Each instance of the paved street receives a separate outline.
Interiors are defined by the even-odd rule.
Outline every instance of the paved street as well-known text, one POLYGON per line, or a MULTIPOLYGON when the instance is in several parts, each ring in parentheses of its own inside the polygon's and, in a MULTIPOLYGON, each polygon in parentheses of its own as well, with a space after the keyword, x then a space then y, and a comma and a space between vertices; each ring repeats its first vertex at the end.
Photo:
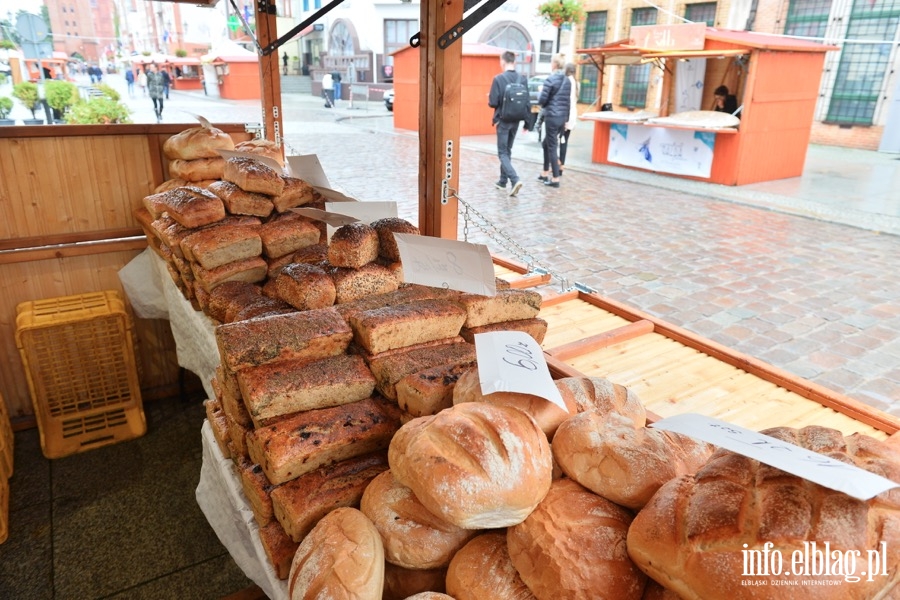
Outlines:
MULTIPOLYGON (((900 159, 895 155, 811 146, 807 160, 807 177, 733 188, 590 164, 590 125, 583 123, 572 133, 569 167, 558 190, 538 185, 540 147, 533 133, 518 138, 512 160, 526 185, 517 199, 493 188, 499 171, 491 136, 462 139, 459 196, 531 253, 534 259, 571 283, 577 283, 893 414, 900 415, 900 220, 900 159)), ((360 200, 397 200, 401 216, 416 222, 418 143, 415 132, 395 131, 390 113, 375 99, 365 108, 326 110, 319 99, 292 94, 284 98, 285 136, 290 154, 317 153, 332 184, 360 200)), ((175 90, 166 105, 164 122, 191 122, 188 113, 201 113, 214 122, 260 122, 258 102, 229 102, 175 90)), ((150 98, 131 99, 135 122, 154 122, 150 98)), ((522 259, 470 226, 468 240, 487 244, 495 254, 522 259)))

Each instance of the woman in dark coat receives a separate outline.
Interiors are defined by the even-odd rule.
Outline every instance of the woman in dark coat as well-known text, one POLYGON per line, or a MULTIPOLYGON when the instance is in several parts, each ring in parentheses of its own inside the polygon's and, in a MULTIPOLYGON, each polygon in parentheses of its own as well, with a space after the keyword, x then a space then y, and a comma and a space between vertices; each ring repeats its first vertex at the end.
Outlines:
POLYGON ((558 154, 559 139, 569 118, 570 106, 571 85, 569 79, 565 76, 563 71, 565 64, 564 58, 560 55, 555 55, 551 61, 552 73, 544 82, 538 102, 543 109, 545 133, 542 143, 544 164, 542 174, 537 178, 548 186, 558 188, 560 172, 558 154))

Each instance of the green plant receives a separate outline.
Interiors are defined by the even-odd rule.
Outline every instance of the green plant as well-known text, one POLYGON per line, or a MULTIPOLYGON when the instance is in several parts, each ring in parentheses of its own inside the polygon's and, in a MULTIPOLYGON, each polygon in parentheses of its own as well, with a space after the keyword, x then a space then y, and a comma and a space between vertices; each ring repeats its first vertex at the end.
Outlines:
POLYGON ((0 73, 0 85, 4 85, 6 83, 7 79, 7 77, 5 73, 0 73))
POLYGON ((175 55, 178 57, 186 57, 188 54, 186 50, 184 49, 180 48, 175 50, 175 55))
POLYGON ((120 100, 120 94, 114 89, 107 84, 99 84, 95 87, 102 92, 104 96, 116 102, 120 100))
POLYGON ((131 111, 125 106, 116 101, 106 97, 98 97, 76 103, 67 114, 65 119, 68 124, 98 124, 131 123, 130 117, 131 111))
POLYGON ((52 80, 45 82, 45 93, 48 105, 60 115, 62 115, 73 105, 79 100, 79 96, 77 86, 73 83, 65 81, 52 80))
POLYGON ((10 40, 5 39, 1 39, 3 40, 0 40, 0 49, 13 50, 17 49, 15 43, 10 40))
POLYGON ((33 118, 36 118, 36 110, 39 104, 39 99, 38 86, 34 83, 25 81, 17 84, 13 87, 13 96, 17 98, 25 107, 31 111, 33 118))
POLYGON ((585 11, 580 0, 549 0, 538 7, 538 14, 547 22, 559 28, 562 24, 569 24, 583 21, 585 18, 585 11))
POLYGON ((144 56, 150 56, 152 53, 149 51, 142 51, 142 53, 140 53, 144 56))
POLYGON ((6 119, 10 113, 13 107, 13 103, 12 99, 4 96, 0 96, 0 119, 6 119))

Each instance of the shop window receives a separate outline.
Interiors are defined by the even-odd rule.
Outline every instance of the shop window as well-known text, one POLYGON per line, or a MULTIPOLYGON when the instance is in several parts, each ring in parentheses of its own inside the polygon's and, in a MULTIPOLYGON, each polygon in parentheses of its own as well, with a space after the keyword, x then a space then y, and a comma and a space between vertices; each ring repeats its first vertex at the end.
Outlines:
POLYGON ((685 20, 696 23, 704 23, 708 26, 713 27, 715 23, 717 4, 716 2, 704 2, 685 5, 685 20))
MULTIPOLYGON (((606 44, 606 35, 608 12, 603 10, 594 12, 588 12, 584 30, 583 48, 595 48, 606 44)), ((599 69, 592 64, 584 64, 581 68, 581 75, 579 85, 579 103, 593 104, 597 97, 599 69)))
MULTIPOLYGON (((650 76, 651 64, 626 67, 625 76, 622 92, 621 104, 626 107, 642 108, 646 107, 646 99, 650 76)), ((654 25, 657 21, 657 10, 653 8, 637 8, 632 10, 631 26, 648 25, 654 25)))
POLYGON ((827 26, 832 0, 791 0, 786 17, 784 35, 815 37, 823 37, 827 26))
POLYGON ((493 27, 486 31, 482 43, 512 51, 516 53, 516 70, 527 76, 533 72, 531 63, 533 48, 531 44, 529 35, 518 24, 510 22, 497 22, 493 27))
POLYGON ((827 115, 825 122, 849 125, 871 125, 889 64, 893 40, 900 21, 900 0, 854 0, 845 37, 850 40, 864 40, 869 43, 845 42, 841 55, 827 115))

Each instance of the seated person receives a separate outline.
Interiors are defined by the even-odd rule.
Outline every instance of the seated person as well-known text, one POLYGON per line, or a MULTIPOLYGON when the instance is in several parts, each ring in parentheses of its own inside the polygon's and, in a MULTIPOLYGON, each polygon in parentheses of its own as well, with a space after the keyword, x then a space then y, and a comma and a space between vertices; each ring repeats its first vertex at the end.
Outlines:
POLYGON ((736 97, 732 94, 729 94, 728 86, 721 85, 714 90, 714 98, 715 104, 713 110, 719 112, 725 112, 733 115, 738 108, 736 97))

